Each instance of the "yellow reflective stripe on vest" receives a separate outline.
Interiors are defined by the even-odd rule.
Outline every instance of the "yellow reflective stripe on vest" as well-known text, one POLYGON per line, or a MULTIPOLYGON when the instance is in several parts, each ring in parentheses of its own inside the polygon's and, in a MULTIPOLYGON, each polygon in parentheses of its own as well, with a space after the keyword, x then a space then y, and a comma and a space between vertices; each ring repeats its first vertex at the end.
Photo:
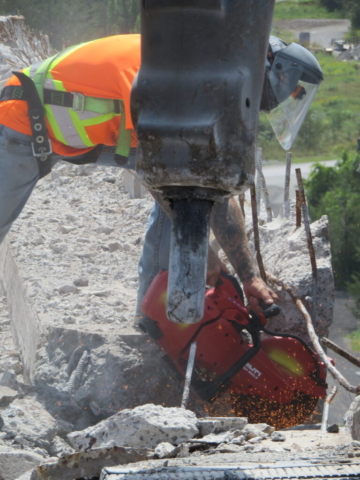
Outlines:
MULTIPOLYGON (((89 97, 84 96, 84 112, 76 111, 66 107, 48 104, 44 105, 47 119, 51 127, 53 134, 57 140, 66 145, 76 148, 87 148, 95 146, 91 141, 86 130, 86 127, 97 125, 108 121, 117 115, 114 110, 114 101, 110 99, 89 97)), ((94 40, 67 49, 44 61, 24 69, 24 73, 32 78, 37 89, 43 104, 43 87, 56 91, 67 91, 61 81, 53 79, 51 71, 63 60, 76 50, 87 44, 98 41, 94 40)), ((121 118, 121 122, 116 151, 117 154, 127 157, 130 153, 131 137, 132 130, 126 130, 125 111, 122 100, 120 100, 121 118)))
POLYGON ((50 105, 44 105, 46 116, 52 130, 54 136, 57 140, 66 145, 68 145, 68 143, 64 136, 58 123, 55 114, 50 107, 50 105))
MULTIPOLYGON (((96 144, 92 143, 84 126, 79 118, 78 113, 70 109, 67 109, 73 124, 79 137, 85 146, 89 147, 96 146, 94 145, 96 144)), ((94 125, 93 119, 91 119, 91 123, 88 124, 90 125, 94 125)), ((110 118, 114 117, 110 114, 110 118)), ((98 123, 102 123, 102 120, 101 122, 98 123)))
MULTIPOLYGON (((78 130, 77 125, 71 113, 75 113, 70 109, 65 107, 48 104, 44 105, 46 111, 47 117, 55 138, 66 145, 76 148, 88 148, 94 146, 88 139, 87 142, 83 142, 83 137, 78 130)), ((54 82, 53 78, 46 78, 44 87, 60 91, 66 91, 61 81, 54 82)))
POLYGON ((131 145, 131 139, 132 131, 126 129, 125 109, 123 101, 120 102, 121 114, 121 118, 120 129, 117 144, 116 150, 116 154, 126 157, 129 157, 131 145))
MULTIPOLYGON (((57 131, 60 131, 65 144, 78 148, 86 148, 96 146, 89 138, 85 127, 90 126, 97 125, 112 119, 115 115, 114 111, 104 114, 99 114, 87 111, 81 112, 74 111, 71 109, 60 106, 46 105, 46 110, 52 112, 52 116, 51 119, 56 121, 57 125, 53 125, 52 121, 49 120, 52 129, 57 128, 57 131)), ((62 82, 58 80, 53 80, 48 77, 45 81, 45 87, 55 90, 61 91, 65 91, 65 89, 62 82)), ((51 76, 51 72, 48 72, 48 76, 51 76)), ((113 100, 109 100, 111 101, 113 106, 113 100)), ((103 99, 107 102, 107 99, 103 99)))
POLYGON ((75 51, 84 46, 85 45, 95 42, 97 40, 92 40, 94 41, 85 42, 68 48, 62 51, 58 56, 58 58, 54 59, 53 63, 52 63, 51 67, 54 68, 63 60, 66 58, 75 51))

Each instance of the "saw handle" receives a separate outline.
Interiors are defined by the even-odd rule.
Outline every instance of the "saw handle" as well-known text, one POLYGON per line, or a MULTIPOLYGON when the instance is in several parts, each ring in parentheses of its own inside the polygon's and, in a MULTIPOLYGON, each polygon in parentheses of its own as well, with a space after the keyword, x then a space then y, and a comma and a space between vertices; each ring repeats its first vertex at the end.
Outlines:
POLYGON ((279 315, 281 311, 280 307, 275 304, 267 304, 262 300, 259 301, 260 305, 263 310, 262 315, 266 318, 274 317, 275 316, 279 315))

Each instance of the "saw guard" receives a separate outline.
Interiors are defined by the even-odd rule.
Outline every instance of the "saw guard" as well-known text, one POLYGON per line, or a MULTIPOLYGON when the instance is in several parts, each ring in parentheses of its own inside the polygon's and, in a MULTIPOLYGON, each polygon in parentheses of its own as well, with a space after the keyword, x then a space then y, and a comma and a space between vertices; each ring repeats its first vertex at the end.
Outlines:
MULTIPOLYGON (((184 377, 191 343, 197 341, 197 348, 195 360, 195 371, 199 378, 214 381, 229 370, 238 360, 248 354, 253 345, 248 343, 241 333, 242 329, 248 329, 253 321, 243 303, 242 291, 234 278, 227 275, 221 275, 221 284, 207 291, 205 297, 205 315, 198 324, 175 324, 166 318, 167 272, 163 271, 155 277, 142 303, 142 309, 152 330, 152 335, 170 358, 177 371, 184 377)), ((284 405, 293 401, 295 392, 300 392, 315 398, 322 398, 326 396, 325 367, 313 351, 298 339, 285 336, 263 336, 261 338, 261 347, 257 354, 234 375, 227 386, 228 391, 235 396, 247 395, 264 398, 271 402, 284 405)), ((266 322, 263 316, 259 315, 263 324, 266 322)), ((197 391, 198 385, 194 384, 197 391)))

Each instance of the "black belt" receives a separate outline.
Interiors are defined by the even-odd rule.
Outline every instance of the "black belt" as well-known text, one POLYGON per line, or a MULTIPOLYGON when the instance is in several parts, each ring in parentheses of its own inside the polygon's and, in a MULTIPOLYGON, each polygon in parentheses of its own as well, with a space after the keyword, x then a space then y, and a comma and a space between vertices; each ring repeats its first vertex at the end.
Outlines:
MULTIPOLYGON (((73 93, 69 92, 65 92, 54 90, 44 88, 44 103, 52 105, 61 106, 68 108, 76 109, 77 101, 76 97, 73 93)), ((24 90, 23 86, 17 86, 12 85, 3 87, 0 93, 0 101, 13 100, 21 100, 28 101, 29 93, 24 90)), ((113 100, 114 104, 114 114, 121 114, 120 107, 120 100, 113 100)))
POLYGON ((14 74, 20 81, 22 86, 12 90, 18 97, 21 93, 20 100, 23 96, 28 105, 28 112, 32 133, 32 140, 31 144, 33 154, 37 161, 39 169, 40 179, 51 172, 51 158, 52 150, 51 143, 49 139, 45 121, 45 116, 44 109, 35 85, 31 79, 23 73, 19 72, 13 72, 14 74), (22 93, 17 89, 22 89, 22 93))

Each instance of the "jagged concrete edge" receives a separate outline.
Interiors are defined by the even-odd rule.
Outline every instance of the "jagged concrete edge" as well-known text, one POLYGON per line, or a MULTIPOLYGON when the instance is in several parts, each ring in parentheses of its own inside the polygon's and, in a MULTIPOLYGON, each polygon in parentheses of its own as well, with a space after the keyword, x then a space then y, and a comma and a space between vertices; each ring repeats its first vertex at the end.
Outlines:
POLYGON ((35 371, 35 361, 40 337, 39 326, 39 321, 36 315, 27 299, 23 284, 23 280, 20 274, 12 253, 9 242, 6 238, 0 246, 0 267, 2 283, 8 302, 12 333, 15 344, 20 349, 22 358, 24 365, 24 379, 32 384, 35 371))

